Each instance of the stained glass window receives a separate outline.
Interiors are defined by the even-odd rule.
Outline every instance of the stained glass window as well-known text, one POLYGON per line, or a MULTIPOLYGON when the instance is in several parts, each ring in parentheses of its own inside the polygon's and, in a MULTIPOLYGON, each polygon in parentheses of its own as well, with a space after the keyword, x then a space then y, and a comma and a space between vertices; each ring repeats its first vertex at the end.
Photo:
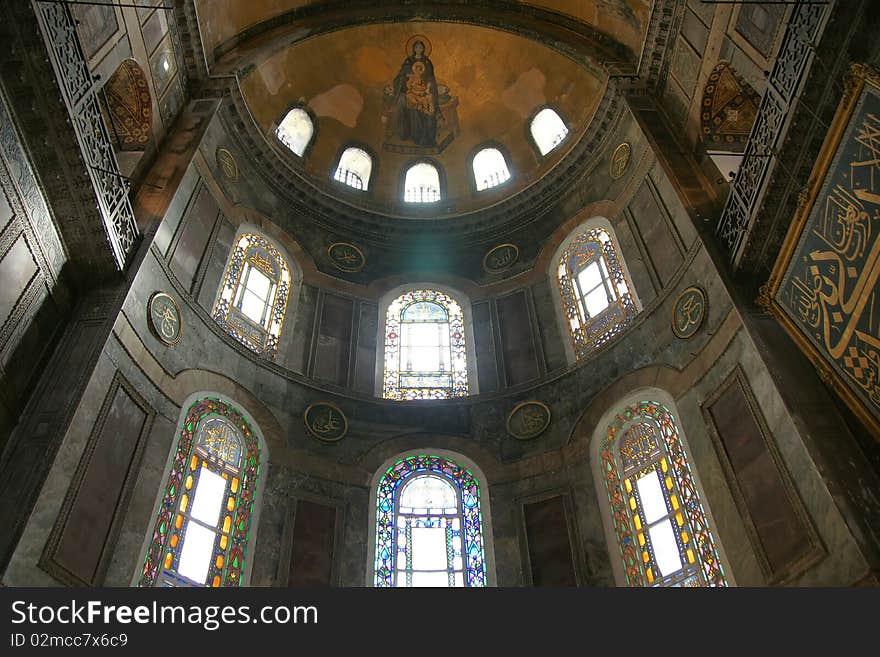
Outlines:
POLYGON ((302 157, 314 133, 314 128, 312 120, 308 113, 303 108, 292 108, 285 116, 276 129, 275 133, 277 138, 289 149, 298 156, 302 157))
POLYGON ((334 179, 358 190, 368 190, 369 183, 372 167, 372 159, 368 153, 361 148, 349 147, 342 153, 334 175, 334 179))
POLYGON ((432 203, 440 200, 441 194, 439 173, 436 167, 426 162, 421 162, 410 167, 406 173, 404 183, 404 201, 411 203, 432 203))
POLYGON ((724 571, 698 490, 672 413, 659 402, 643 401, 628 406, 614 418, 600 447, 601 470, 627 586, 727 586, 724 571))
POLYGON ((557 274, 560 294, 576 356, 580 358, 605 345, 631 323, 638 311, 633 293, 611 236, 604 228, 594 227, 578 235, 563 252, 559 262, 557 274))
POLYGON ((380 479, 377 492, 375 583, 376 587, 479 587, 487 585, 487 579, 479 485, 471 472, 451 459, 430 455, 418 455, 403 458, 390 467, 380 479))
POLYGON ((550 108, 544 108, 535 115, 530 125, 530 131, 533 139, 539 150, 542 155, 546 155, 562 142, 566 137, 568 133, 568 129, 559 114, 550 108))
POLYGON ((250 534, 257 480, 260 473, 260 447, 255 433, 240 411, 219 399, 209 397, 194 402, 187 411, 173 457, 171 469, 147 551, 139 586, 238 586, 241 582, 250 534))
POLYGON ((275 358, 284 321, 291 284, 291 276, 287 262, 276 247, 262 236, 250 233, 241 234, 230 256, 220 291, 212 316, 227 332, 253 351, 268 358, 275 358))
POLYGON ((412 290, 401 295, 390 304, 386 312, 383 397, 390 399, 438 399, 468 395, 468 385, 463 312, 457 301, 445 293, 434 290, 412 290))
POLYGON ((502 153, 496 148, 484 148, 474 156, 472 166, 477 191, 485 190, 499 185, 509 180, 510 176, 509 170, 505 159, 502 153))

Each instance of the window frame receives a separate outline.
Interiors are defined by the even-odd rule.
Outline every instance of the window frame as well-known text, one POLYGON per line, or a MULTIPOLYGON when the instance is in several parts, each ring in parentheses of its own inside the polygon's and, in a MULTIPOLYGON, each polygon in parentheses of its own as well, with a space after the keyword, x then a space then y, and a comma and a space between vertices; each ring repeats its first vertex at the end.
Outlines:
POLYGON ((269 134, 270 140, 276 147, 280 147, 281 151, 288 157, 292 158, 298 162, 304 163, 309 156, 314 145, 317 140, 319 132, 319 125, 317 117, 308 105, 302 102, 290 103, 286 108, 274 121, 270 127, 269 134), (283 121, 292 110, 301 109, 307 114, 312 124, 312 134, 301 155, 297 155, 293 150, 283 143, 277 134, 277 131, 283 121))
MULTIPOLYGON (((157 493, 131 584, 137 587, 163 586, 164 563, 174 530, 167 531, 164 538, 157 538, 163 517, 169 525, 179 512, 186 474, 196 453, 196 441, 201 422, 216 417, 221 417, 236 427, 245 426, 237 431, 242 451, 238 498, 232 518, 229 544, 225 550, 224 572, 235 548, 241 547, 240 557, 242 561, 232 581, 225 574, 221 586, 249 586, 252 572, 266 477, 266 467, 268 454, 265 441, 259 426, 248 411, 234 399, 212 391, 204 391, 191 394, 183 403, 161 478, 157 483, 157 493), (241 500, 247 499, 246 492, 251 498, 246 527, 242 530, 237 529, 241 500), (148 571, 150 562, 158 557, 153 573, 148 571), (176 480, 176 491, 172 496, 170 487, 176 480), (256 459, 254 463, 247 462, 252 458, 256 459), (187 429, 189 423, 193 425, 191 430, 187 429)), ((179 555, 184 543, 182 535, 175 547, 179 555)), ((194 487, 190 494, 190 509, 193 499, 194 487)), ((208 582, 204 586, 210 589, 212 583, 208 582)))
MULTIPOLYGON (((370 501, 367 554, 367 562, 365 570, 365 587, 377 587, 376 552, 377 544, 379 488, 383 478, 394 465, 412 457, 423 457, 428 456, 447 460, 470 473, 480 492, 478 500, 481 519, 480 534, 482 540, 483 558, 483 569, 486 587, 497 587, 497 580, 494 549, 493 519, 488 479, 477 463, 462 453, 427 446, 421 449, 415 449, 397 453, 385 459, 374 472, 370 485, 370 501)), ((416 474, 431 474, 428 472, 419 472, 416 474)), ((458 490, 459 500, 462 493, 458 490)))
POLYGON ((484 142, 472 149, 467 158, 468 180, 473 195, 485 195, 493 193, 493 191, 502 190, 513 184, 516 177, 511 166, 511 158, 509 150, 505 145, 493 140, 484 142), (507 168, 509 177, 505 181, 482 190, 478 189, 478 184, 474 167, 474 161, 478 154, 487 149, 495 149, 501 154, 507 168))
MULTIPOLYGON (((700 480, 699 471, 711 464, 696 461, 690 450, 675 401, 669 393, 658 388, 638 388, 611 404, 595 426, 590 446, 590 463, 612 569, 617 586, 659 586, 662 582, 647 583, 634 523, 627 500, 619 454, 618 443, 628 427, 640 421, 643 416, 632 410, 640 404, 653 404, 667 412, 669 425, 674 429, 676 445, 687 466, 683 476, 674 471, 676 487, 685 478, 696 495, 696 500, 701 512, 701 520, 709 536, 711 549, 721 565, 720 571, 723 582, 717 580, 713 586, 735 586, 736 582, 711 510, 707 493, 700 480), (629 532, 629 539, 635 552, 634 561, 637 565, 638 574, 631 568, 627 569, 623 556, 624 551, 618 531, 629 532), (616 469, 611 474, 606 468, 606 455, 610 445, 616 469), (617 477, 617 489, 610 490, 606 480, 617 477), (615 427, 614 434, 609 438, 611 427, 615 427), (618 516, 622 511, 626 516, 622 519, 618 516), (618 499, 611 494, 618 491, 618 499)), ((674 457, 665 449, 663 453, 670 462, 670 471, 674 470, 674 457)), ((694 546, 698 545, 698 537, 690 536, 694 546)), ((682 498, 681 509, 685 511, 687 504, 682 498)), ((702 558, 697 563, 698 569, 703 567, 702 558)), ((688 516, 687 525, 692 526, 692 518, 688 516)), ((666 449, 668 440, 662 444, 666 449)))
POLYGON ((526 138, 536 156, 539 163, 544 161, 560 152, 560 147, 564 144, 569 141, 573 133, 572 126, 564 114, 555 103, 546 103, 536 107, 527 118, 525 124, 525 132, 526 138), (539 145, 533 136, 532 131, 532 124, 537 115, 546 109, 550 109, 560 118, 567 131, 566 136, 545 154, 542 153, 539 145))
POLYGON ((398 192, 398 201, 402 207, 415 212, 437 210, 443 203, 448 202, 445 172, 441 164, 437 160, 427 157, 422 157, 409 160, 403 167, 399 177, 398 192), (432 165, 438 173, 438 177, 440 189, 439 193, 440 197, 437 201, 429 202, 414 202, 405 200, 406 190, 406 181, 407 173, 415 166, 422 163, 432 165))
POLYGON ((339 149, 331 167, 328 178, 334 187, 351 193, 359 197, 372 197, 379 165, 379 160, 375 152, 368 146, 360 142, 352 142, 345 142, 339 149), (367 154, 371 161, 371 170, 368 184, 366 189, 357 189, 335 178, 336 173, 341 163, 342 158, 347 150, 352 148, 360 150, 367 154))

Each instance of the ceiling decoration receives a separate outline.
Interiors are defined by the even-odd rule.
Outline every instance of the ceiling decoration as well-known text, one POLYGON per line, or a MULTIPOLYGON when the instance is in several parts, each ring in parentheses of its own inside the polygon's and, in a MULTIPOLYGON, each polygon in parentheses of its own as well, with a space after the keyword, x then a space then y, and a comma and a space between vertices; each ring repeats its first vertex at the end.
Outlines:
POLYGON ((152 126, 152 104, 147 80, 143 71, 135 60, 127 59, 122 62, 103 88, 106 100, 110 127, 118 149, 123 151, 144 150, 150 139, 152 126))

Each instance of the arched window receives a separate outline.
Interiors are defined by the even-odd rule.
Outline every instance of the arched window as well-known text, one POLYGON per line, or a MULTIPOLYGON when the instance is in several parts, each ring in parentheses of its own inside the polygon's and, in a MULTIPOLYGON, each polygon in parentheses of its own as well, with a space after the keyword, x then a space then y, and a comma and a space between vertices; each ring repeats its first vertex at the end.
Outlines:
POLYGON ((341 182, 357 190, 368 190, 369 183, 372 167, 372 158, 367 152, 360 148, 354 147, 347 147, 340 157, 334 176, 334 180, 341 182))
POLYGON ((657 401, 640 401, 625 406, 613 419, 600 443, 598 464, 611 514, 611 520, 626 584, 630 586, 727 586, 726 579, 719 555, 675 419, 667 407, 657 401))
POLYGON ((376 587, 482 587, 487 585, 486 551, 484 544, 480 488, 474 474, 449 458, 432 455, 414 455, 396 461, 380 478, 376 492, 376 520, 374 582, 376 587))
POLYGON ((385 329, 384 374, 383 397, 390 399, 440 399, 468 395, 467 361, 463 312, 458 302, 450 296, 437 290, 420 289, 408 291, 397 298, 387 307, 385 329))
POLYGON ((285 317, 291 284, 291 276, 288 264, 276 246, 260 235, 252 233, 242 233, 239 237, 228 261, 222 285, 213 311, 212 316, 227 332, 253 351, 270 359, 276 355, 285 317))
POLYGON ((557 112, 550 108, 544 108, 538 112, 532 120, 530 126, 530 133, 541 154, 546 155, 565 139, 568 133, 568 129, 563 121, 557 112))
POLYGON ((411 203, 431 203, 439 201, 441 197, 440 175, 438 169, 432 164, 425 162, 421 162, 413 165, 406 171, 404 183, 404 201, 411 203))
POLYGON ((477 191, 485 190, 502 184, 510 179, 510 173, 504 155, 496 148, 489 147, 481 150, 474 156, 472 164, 475 183, 477 191))
POLYGON ((595 226, 576 235, 562 252, 557 269, 557 281, 576 357, 580 358, 603 346, 628 326, 639 310, 631 287, 610 233, 603 227, 595 226))
POLYGON ((276 129, 275 133, 278 139, 289 149, 298 156, 302 157, 314 134, 314 126, 312 120, 307 111, 301 108, 292 108, 285 116, 276 129))
POLYGON ((259 440, 249 422, 239 410, 217 398, 207 397, 195 401, 186 411, 178 441, 172 454, 171 469, 159 507, 138 586, 240 586, 243 582, 244 564, 251 530, 261 458, 259 440))

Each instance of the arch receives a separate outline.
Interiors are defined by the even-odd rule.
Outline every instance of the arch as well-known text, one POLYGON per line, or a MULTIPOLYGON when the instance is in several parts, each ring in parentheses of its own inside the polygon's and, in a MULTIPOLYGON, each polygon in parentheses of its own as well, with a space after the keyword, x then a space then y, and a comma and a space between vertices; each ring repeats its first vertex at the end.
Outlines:
POLYGON ((407 203, 425 204, 438 202, 444 197, 444 179, 440 165, 432 160, 423 159, 408 164, 404 171, 402 179, 402 200, 407 203))
POLYGON ((548 105, 538 109, 527 123, 530 140, 541 156, 546 156, 565 140, 569 132, 569 128, 557 110, 548 105))
POLYGON ((312 143, 315 135, 315 119, 309 110, 302 106, 294 106, 287 111, 275 129, 275 136, 283 145, 297 156, 302 158, 312 143))
POLYGON ((590 465, 594 479, 615 580, 620 586, 728 586, 733 580, 725 569, 726 559, 688 448, 675 403, 669 394, 657 388, 641 388, 632 392, 609 407, 595 427, 590 448, 590 465))
POLYGON ((549 277, 556 285, 560 302, 556 307, 569 362, 583 358, 602 348, 624 330, 642 309, 611 223, 603 217, 593 217, 579 225, 559 246, 550 262, 549 277))
POLYGON ((471 159, 470 171, 476 191, 484 191, 504 184, 511 179, 511 175, 508 164, 508 159, 503 151, 494 144, 485 144, 479 147, 471 159))
POLYGON ((268 457, 263 436, 250 414, 231 399, 214 392, 198 392, 189 396, 183 405, 163 477, 151 517, 155 519, 146 538, 136 576, 137 586, 240 586, 249 584, 253 563, 246 557, 253 552, 264 484, 260 469, 268 457))
POLYGON ((378 329, 376 379, 376 394, 387 399, 405 400, 420 399, 440 399, 477 394, 477 385, 472 321, 469 302, 463 294, 449 287, 426 283, 398 286, 381 297, 379 304, 380 318, 384 318, 378 329), (434 368, 429 371, 415 368, 419 363, 426 363, 434 368), (402 358, 407 358, 407 366, 401 367, 402 358), (417 344, 423 336, 426 344, 417 344))
POLYGON ((374 158, 366 148, 358 145, 349 145, 343 149, 338 159, 332 179, 356 190, 364 191, 368 190, 374 163, 374 158))
POLYGON ((102 107, 116 151, 145 151, 151 139, 153 116, 152 102, 148 81, 144 72, 135 59, 124 59, 103 87, 103 100, 102 107))
MULTIPOLYGON (((294 281, 291 273, 290 260, 278 245, 252 226, 241 226, 237 231, 212 312, 212 318, 234 338, 259 355, 271 360, 276 358, 288 309, 288 302, 294 281)), ((297 268, 297 280, 301 280, 301 274, 297 268)))
POLYGON ((403 452, 389 458, 375 471, 370 484, 370 513, 368 558, 366 585, 383 587, 396 586, 395 575, 398 570, 405 573, 413 568, 397 568, 397 549, 402 548, 397 539, 397 520, 400 507, 400 496, 409 482, 424 476, 436 477, 456 489, 458 513, 433 514, 436 523, 441 518, 449 525, 448 535, 456 531, 461 542, 459 546, 451 546, 460 560, 461 579, 455 582, 455 574, 450 575, 454 586, 496 586, 496 580, 491 510, 489 496, 482 493, 487 480, 481 469, 469 458, 459 453, 446 450, 428 448, 403 452), (460 523, 458 531, 453 529, 452 517, 458 517, 460 523))

